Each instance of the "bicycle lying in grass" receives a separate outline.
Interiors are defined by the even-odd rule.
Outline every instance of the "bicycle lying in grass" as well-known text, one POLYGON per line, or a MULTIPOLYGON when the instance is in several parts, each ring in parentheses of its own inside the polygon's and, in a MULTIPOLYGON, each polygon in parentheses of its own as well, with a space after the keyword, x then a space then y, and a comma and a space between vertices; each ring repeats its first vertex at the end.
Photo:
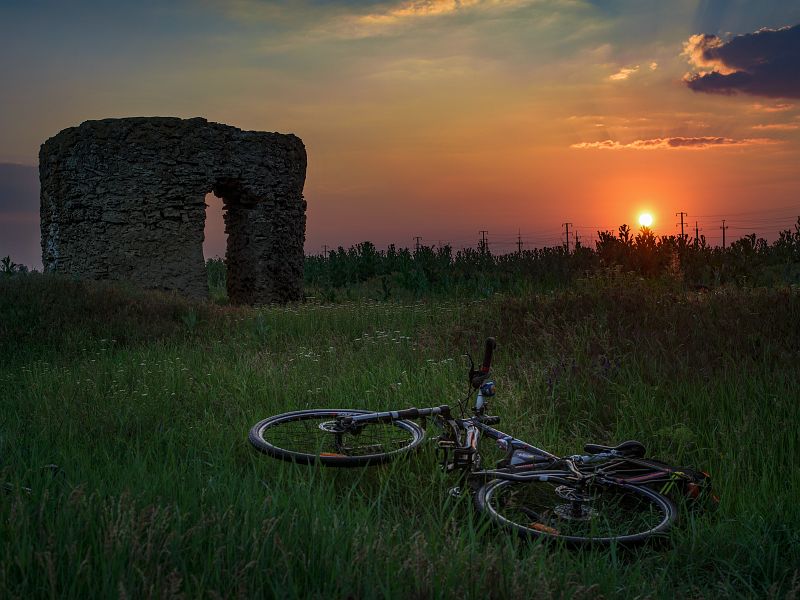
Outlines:
POLYGON ((425 429, 412 418, 426 423, 430 418, 440 432, 435 441, 444 455, 442 466, 447 471, 460 472, 466 487, 473 492, 477 508, 498 524, 527 536, 559 539, 572 544, 638 543, 667 531, 677 517, 676 505, 662 493, 678 486, 690 496, 697 495, 710 484, 708 477, 644 458, 645 448, 640 442, 628 441, 614 447, 586 444, 583 455, 560 457, 491 427, 499 422, 499 417, 487 414, 488 402, 495 394, 495 385, 489 379, 495 339, 487 339, 483 361, 478 370, 470 357, 469 379, 471 390, 460 405, 462 418, 455 417, 449 405, 379 412, 350 409, 312 409, 283 413, 260 421, 249 431, 249 440, 255 448, 273 457, 302 464, 318 464, 329 467, 356 467, 386 462, 417 449, 425 438, 425 429), (483 470, 478 446, 482 438, 492 438, 506 455, 494 468, 483 470), (464 418, 467 399, 474 389, 476 394, 471 416, 464 418))

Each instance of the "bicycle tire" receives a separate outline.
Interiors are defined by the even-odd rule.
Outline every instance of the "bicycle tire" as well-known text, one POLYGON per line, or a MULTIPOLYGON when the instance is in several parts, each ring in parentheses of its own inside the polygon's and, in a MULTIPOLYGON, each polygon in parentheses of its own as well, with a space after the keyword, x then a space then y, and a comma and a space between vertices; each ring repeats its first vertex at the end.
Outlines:
POLYGON ((669 499, 649 488, 608 481, 588 482, 583 492, 584 501, 578 502, 569 499, 570 491, 577 497, 577 492, 570 482, 578 481, 570 472, 548 472, 532 477, 529 481, 517 482, 501 479, 493 479, 480 488, 475 498, 478 509, 488 515, 491 520, 526 537, 556 540, 561 540, 570 545, 594 544, 603 545, 614 543, 632 545, 641 543, 667 532, 677 517, 677 510, 669 499), (615 532, 609 525, 624 516, 630 516, 631 525, 615 532))
POLYGON ((333 421, 337 416, 368 414, 373 411, 350 409, 310 409, 279 414, 263 420, 253 426, 248 435, 249 442, 258 450, 275 458, 301 464, 320 464, 331 467, 354 467, 378 464, 388 462, 417 448, 424 438, 425 432, 419 425, 411 421, 399 419, 390 422, 366 423, 359 434, 333 431, 333 421), (368 432, 366 439, 372 442, 365 445, 364 436, 368 432), (356 446, 348 445, 351 441, 356 442, 356 446), (299 430, 293 435, 292 428, 299 430))

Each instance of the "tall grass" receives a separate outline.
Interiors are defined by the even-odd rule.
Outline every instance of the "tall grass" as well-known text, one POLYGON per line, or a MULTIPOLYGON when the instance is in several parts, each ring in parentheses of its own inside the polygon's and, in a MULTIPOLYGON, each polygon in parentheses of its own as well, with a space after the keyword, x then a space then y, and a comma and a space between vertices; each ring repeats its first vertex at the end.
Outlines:
POLYGON ((0 594, 9 597, 429 597, 462 595, 496 597, 789 597, 800 592, 800 473, 798 466, 800 295, 790 289, 721 288, 709 293, 685 292, 681 284, 616 275, 583 279, 563 291, 472 300, 362 301, 245 309, 192 304, 170 296, 36 275, 0 279, 0 594), (463 353, 491 333, 498 336, 495 370, 499 393, 491 411, 503 417, 501 428, 559 453, 579 451, 584 442, 644 441, 652 455, 710 470, 721 501, 717 511, 686 512, 667 545, 633 550, 572 550, 522 541, 488 525, 466 499, 452 499, 446 492, 455 482, 436 468, 437 457, 430 444, 411 459, 369 469, 336 471, 284 464, 253 452, 245 440, 249 426, 265 416, 300 407, 386 408, 454 403, 464 389, 463 353))

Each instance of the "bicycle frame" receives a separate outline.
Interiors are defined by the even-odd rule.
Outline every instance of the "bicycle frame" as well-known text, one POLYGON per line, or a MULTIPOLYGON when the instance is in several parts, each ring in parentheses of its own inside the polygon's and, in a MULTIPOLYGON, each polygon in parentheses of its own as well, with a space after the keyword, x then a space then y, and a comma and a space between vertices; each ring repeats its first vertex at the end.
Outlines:
POLYGON ((487 416, 488 399, 494 395, 494 385, 492 381, 485 380, 478 388, 473 409, 475 416, 467 418, 453 418, 449 405, 424 408, 411 408, 394 411, 386 411, 347 416, 343 419, 348 425, 356 427, 370 423, 385 422, 401 419, 421 419, 432 417, 438 420, 438 425, 444 429, 443 423, 450 425, 455 438, 449 442, 440 440, 439 447, 445 450, 452 450, 454 454, 452 468, 462 467, 474 476, 489 476, 520 481, 540 476, 547 476, 547 468, 558 462, 562 462, 568 471, 578 478, 587 476, 578 470, 576 464, 587 464, 601 462, 620 457, 616 452, 605 452, 589 455, 574 455, 566 457, 560 457, 493 427, 488 423, 499 421, 499 417, 487 416), (479 455, 478 446, 482 436, 494 439, 510 460, 516 451, 520 451, 528 454, 523 463, 509 466, 517 467, 512 472, 497 469, 483 470, 474 469, 475 463, 473 456, 479 455), (463 443, 460 437, 463 431, 463 443), (527 474, 519 473, 528 470, 527 474))
POLYGON ((467 433, 467 440, 470 447, 477 451, 478 443, 482 434, 495 440, 502 449, 510 456, 514 451, 519 450, 530 453, 535 457, 548 462, 560 458, 541 448, 535 446, 499 430, 484 422, 488 398, 494 395, 494 385, 493 381, 487 381, 478 389, 473 410, 476 416, 468 419, 456 420, 467 433), (485 395, 488 390, 491 390, 491 395, 485 395))

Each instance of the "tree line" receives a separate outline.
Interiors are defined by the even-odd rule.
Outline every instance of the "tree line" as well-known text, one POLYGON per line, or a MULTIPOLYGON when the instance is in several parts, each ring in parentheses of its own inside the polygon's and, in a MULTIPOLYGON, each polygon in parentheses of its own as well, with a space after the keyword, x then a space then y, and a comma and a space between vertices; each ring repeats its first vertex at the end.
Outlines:
POLYGON ((455 250, 449 244, 437 247, 421 245, 414 249, 390 246, 385 250, 378 250, 373 243, 366 241, 349 248, 339 247, 325 255, 307 256, 305 262, 305 287, 329 291, 379 280, 381 293, 389 297, 393 290, 402 289, 418 295, 464 291, 471 289, 479 293, 501 291, 517 291, 523 288, 551 288, 570 283, 571 279, 610 269, 633 273, 646 278, 669 276, 679 278, 689 286, 704 287, 730 283, 742 285, 800 285, 800 217, 792 229, 779 232, 778 238, 772 243, 753 234, 743 236, 725 248, 709 245, 703 235, 696 240, 686 235, 657 235, 647 227, 635 232, 627 225, 620 226, 617 232, 601 231, 593 248, 579 243, 569 250, 564 246, 543 247, 502 254, 493 254, 488 246, 455 250))

